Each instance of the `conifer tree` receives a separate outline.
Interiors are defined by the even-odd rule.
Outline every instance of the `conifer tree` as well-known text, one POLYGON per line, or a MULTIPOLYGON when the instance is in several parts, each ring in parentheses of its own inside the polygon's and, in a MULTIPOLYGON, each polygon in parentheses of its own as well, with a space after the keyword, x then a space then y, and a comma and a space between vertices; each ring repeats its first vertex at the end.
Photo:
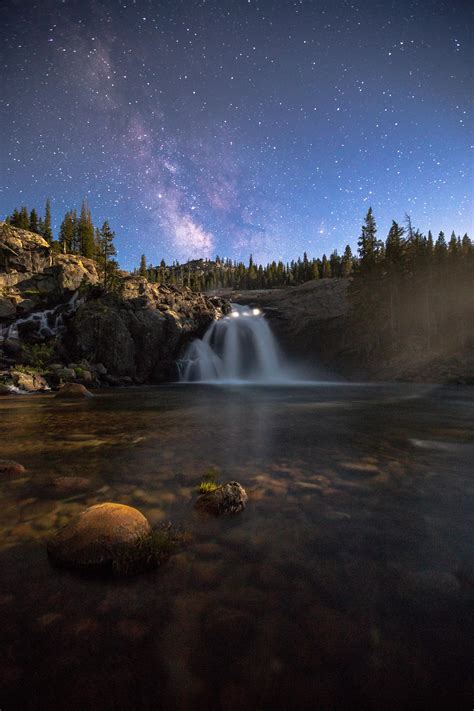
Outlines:
POLYGON ((90 211, 86 202, 87 201, 82 201, 81 210, 78 222, 78 237, 80 254, 88 258, 94 258, 95 253, 94 236, 94 228, 90 211))
POLYGON ((144 254, 142 254, 141 257, 139 271, 140 276, 146 277, 147 275, 147 267, 146 258, 144 254))
POLYGON ((53 239, 52 227, 51 222, 51 206, 49 197, 46 201, 45 210, 45 216, 42 225, 42 235, 46 241, 50 244, 52 243, 53 239))
POLYGON ((28 211, 26 207, 27 206, 22 206, 19 215, 18 225, 17 225, 20 229, 29 230, 30 221, 29 218, 28 211))
POLYGON ((113 277, 118 265, 115 259, 116 253, 116 249, 114 243, 115 234, 110 227, 108 221, 105 221, 100 231, 100 252, 99 257, 101 265, 103 281, 103 287, 106 292, 110 290, 113 285, 113 277))
POLYGON ((60 251, 66 254, 74 251, 74 244, 75 226, 72 211, 67 211, 65 215, 60 227, 59 242, 60 251))
POLYGON ((39 234, 38 216, 36 210, 33 208, 30 213, 29 222, 29 229, 33 232, 39 234))

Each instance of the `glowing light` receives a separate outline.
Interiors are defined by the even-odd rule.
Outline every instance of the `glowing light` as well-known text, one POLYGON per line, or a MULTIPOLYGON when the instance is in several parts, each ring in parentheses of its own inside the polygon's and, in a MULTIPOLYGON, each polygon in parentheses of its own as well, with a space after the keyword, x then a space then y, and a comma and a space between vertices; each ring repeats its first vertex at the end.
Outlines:
POLYGON ((252 314, 255 315, 259 315, 261 314, 261 310, 257 308, 253 308, 255 309, 252 309, 252 314))
POLYGON ((230 315, 230 316, 234 318, 238 318, 240 316, 239 312, 236 311, 232 311, 230 315))

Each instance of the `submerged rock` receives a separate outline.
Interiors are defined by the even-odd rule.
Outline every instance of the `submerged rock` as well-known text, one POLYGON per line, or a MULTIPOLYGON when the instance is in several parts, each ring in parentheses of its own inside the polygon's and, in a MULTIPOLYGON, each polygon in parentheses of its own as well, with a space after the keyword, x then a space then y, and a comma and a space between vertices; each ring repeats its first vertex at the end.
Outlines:
POLYGON ((24 466, 19 463, 12 460, 6 460, 0 459, 0 475, 19 475, 24 474, 26 470, 24 466))
POLYGON ((48 543, 47 548, 49 557, 57 564, 81 568, 96 568, 104 566, 111 566, 117 560, 133 551, 139 541, 152 535, 152 530, 150 524, 144 515, 136 509, 125 505, 114 503, 103 503, 88 508, 80 514, 70 523, 58 531, 48 543))
POLYGON ((77 383, 65 383, 57 393, 55 397, 59 398, 70 399, 93 397, 93 395, 84 385, 77 383))
POLYGON ((211 491, 200 495, 196 501, 195 507, 200 510, 213 515, 230 514, 237 513, 241 511, 245 508, 248 498, 246 491, 238 482, 233 481, 224 484, 211 491))

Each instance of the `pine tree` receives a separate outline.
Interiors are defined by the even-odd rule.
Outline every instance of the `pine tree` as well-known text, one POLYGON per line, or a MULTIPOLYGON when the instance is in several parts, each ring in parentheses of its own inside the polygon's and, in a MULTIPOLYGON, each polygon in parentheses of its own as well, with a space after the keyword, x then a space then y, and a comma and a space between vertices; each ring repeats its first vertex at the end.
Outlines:
POLYGON ((80 254, 88 258, 94 258, 95 254, 94 235, 94 228, 90 211, 87 205, 86 201, 82 201, 81 210, 78 222, 78 237, 80 254))
POLYGON ((147 267, 146 258, 144 254, 142 254, 141 257, 139 271, 140 276, 146 277, 147 275, 147 267))
POLYGON ((36 210, 33 208, 30 213, 29 222, 29 229, 33 232, 39 234, 38 216, 36 210))
POLYGON ((51 222, 51 207, 50 200, 49 197, 46 201, 45 210, 45 216, 42 225, 42 235, 47 242, 51 244, 53 240, 53 236, 51 222))
POLYGON ((59 240, 60 252, 67 253, 73 252, 74 246, 75 225, 72 211, 68 211, 65 215, 60 227, 59 240))
POLYGON ((116 253, 116 249, 114 243, 115 234, 110 227, 108 221, 105 221, 100 231, 100 253, 99 257, 101 264, 103 279, 103 285, 105 292, 109 291, 113 284, 113 275, 118 266, 115 259, 116 253))
POLYGON ((18 225, 17 225, 20 229, 29 230, 30 222, 28 212, 26 206, 22 206, 22 207, 19 214, 19 218, 18 225))
POLYGON ((353 267, 353 257, 351 248, 348 243, 345 248, 344 253, 341 264, 341 277, 348 277, 352 273, 353 267))

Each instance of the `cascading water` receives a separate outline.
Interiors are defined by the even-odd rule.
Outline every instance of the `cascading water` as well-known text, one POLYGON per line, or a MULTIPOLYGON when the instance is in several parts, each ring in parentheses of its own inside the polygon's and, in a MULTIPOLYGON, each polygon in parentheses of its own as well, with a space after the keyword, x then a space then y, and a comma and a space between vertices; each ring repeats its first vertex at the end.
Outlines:
POLYGON ((242 382, 275 383, 291 380, 292 377, 283 363, 276 341, 264 316, 259 309, 251 309, 246 306, 232 304, 232 310, 227 316, 212 323, 203 338, 194 340, 189 346, 180 367, 180 381, 185 382, 242 382))

